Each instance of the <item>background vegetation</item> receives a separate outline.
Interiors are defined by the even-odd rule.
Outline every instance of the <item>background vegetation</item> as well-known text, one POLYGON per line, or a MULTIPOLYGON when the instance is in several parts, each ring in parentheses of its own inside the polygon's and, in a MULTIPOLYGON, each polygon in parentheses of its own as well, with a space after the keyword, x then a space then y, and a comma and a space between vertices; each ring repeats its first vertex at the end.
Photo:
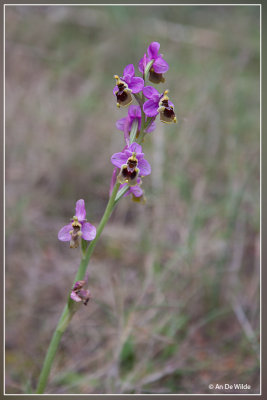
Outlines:
POLYGON ((79 263, 79 250, 72 250, 57 240, 57 232, 73 214, 76 200, 84 197, 89 221, 97 225, 105 208, 112 169, 110 155, 122 149, 122 133, 116 130, 115 121, 127 114, 125 110, 117 110, 112 92, 115 74, 121 74, 127 63, 137 64, 151 41, 160 41, 163 54, 171 66, 165 80, 179 120, 177 125, 168 126, 158 123, 157 130, 145 141, 145 151, 154 172, 144 180, 147 202, 145 206, 123 199, 114 213, 97 247, 89 267, 89 285, 93 298, 87 307, 81 307, 64 336, 53 368, 47 393, 219 393, 208 389, 208 383, 248 383, 253 388, 246 393, 259 393, 259 156, 260 152, 259 109, 259 7, 184 6, 174 7, 118 7, 6 6, 6 342, 6 393, 31 393, 35 385, 51 335, 62 309, 79 263))

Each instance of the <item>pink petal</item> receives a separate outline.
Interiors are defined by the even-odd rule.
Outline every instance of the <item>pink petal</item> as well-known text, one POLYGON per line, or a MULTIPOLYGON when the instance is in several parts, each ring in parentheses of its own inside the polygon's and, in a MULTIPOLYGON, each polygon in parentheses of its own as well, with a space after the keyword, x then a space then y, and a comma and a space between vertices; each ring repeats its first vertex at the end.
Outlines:
POLYGON ((153 64, 153 68, 156 73, 162 74, 167 72, 169 68, 169 67, 168 63, 163 59, 164 58, 158 57, 153 64))
POLYGON ((140 145, 135 142, 133 143, 129 146, 129 150, 132 152, 136 152, 137 154, 142 153, 142 146, 140 145))
POLYGON ((149 175, 151 172, 151 167, 147 160, 143 159, 142 159, 138 161, 138 167, 140 171, 140 175, 143 176, 149 175))
POLYGON ((71 223, 60 229, 60 231, 58 233, 58 239, 61 241, 70 241, 71 239, 71 234, 69 232, 73 229, 72 224, 73 223, 71 223))
POLYGON ((129 88, 129 85, 132 79, 132 76, 128 74, 124 75, 122 80, 128 85, 129 88))
POLYGON ((147 52, 150 58, 152 59, 156 59, 158 56, 158 52, 160 48, 160 44, 157 42, 152 42, 149 46, 147 50, 147 52))
POLYGON ((121 166, 127 162, 128 157, 125 153, 121 152, 120 152, 112 155, 111 159, 111 163, 115 166, 119 168, 121 168, 121 166))
POLYGON ((128 75, 130 75, 130 77, 133 77, 135 73, 135 69, 133 64, 131 64, 127 65, 124 69, 123 76, 128 75))
POLYGON ((84 222, 82 225, 81 231, 82 233, 82 238, 85 240, 89 241, 94 240, 94 239, 96 235, 96 228, 94 226, 87 222, 84 222))
POLYGON ((79 221, 82 222, 84 219, 85 221, 86 216, 85 203, 83 199, 81 199, 76 202, 76 212, 75 214, 79 221))
POLYGON ((144 86, 144 82, 142 78, 138 77, 133 77, 132 76, 131 81, 128 85, 129 89, 131 89, 133 94, 141 92, 144 86))
POLYGON ((133 186, 130 188, 130 192, 136 197, 139 197, 143 195, 143 190, 139 187, 141 186, 135 185, 137 186, 133 186))
POLYGON ((140 106, 136 105, 130 105, 128 109, 128 114, 131 119, 137 118, 141 118, 141 110, 140 106))
POLYGON ((138 64, 139 71, 142 73, 144 73, 146 63, 146 59, 145 57, 147 55, 144 55, 144 57, 142 59, 141 58, 138 64))
POLYGON ((153 95, 154 96, 160 96, 159 92, 153 87, 151 86, 147 86, 143 88, 143 93, 146 98, 151 99, 153 95))
POLYGON ((125 118, 122 118, 118 120, 117 119, 116 125, 117 129, 123 131, 124 131, 124 127, 127 119, 127 117, 123 117, 125 118))
POLYGON ((77 302, 81 302, 82 300, 73 290, 70 295, 71 299, 77 302))
POLYGON ((126 147, 128 148, 124 150, 125 154, 127 157, 127 159, 132 156, 132 151, 128 149, 130 148, 128 147, 129 145, 126 147))
POLYGON ((158 113, 158 103, 155 103, 153 100, 149 100, 144 103, 143 108, 144 113, 149 117, 155 117, 158 113))

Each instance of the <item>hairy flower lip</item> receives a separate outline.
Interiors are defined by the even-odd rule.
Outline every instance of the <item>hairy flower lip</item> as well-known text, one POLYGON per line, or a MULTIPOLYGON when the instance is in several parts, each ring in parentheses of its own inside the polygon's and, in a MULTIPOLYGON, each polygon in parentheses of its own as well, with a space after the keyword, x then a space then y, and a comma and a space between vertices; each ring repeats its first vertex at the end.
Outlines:
POLYGON ((131 186, 135 186, 137 184, 137 180, 140 173, 140 172, 139 168, 136 167, 132 169, 129 169, 127 164, 123 164, 125 165, 122 165, 120 172, 117 179, 121 184, 126 183, 131 186))
POLYGON ((156 73, 152 65, 149 71, 149 79, 151 82, 156 84, 163 83, 165 82, 165 78, 164 78, 162 73, 156 73))
POLYGON ((159 102, 159 106, 158 111, 160 115, 160 120, 165 123, 172 123, 172 122, 176 123, 177 121, 175 114, 174 109, 173 103, 169 101, 169 97, 167 96, 168 90, 165 90, 165 91, 162 98, 161 98, 159 102))

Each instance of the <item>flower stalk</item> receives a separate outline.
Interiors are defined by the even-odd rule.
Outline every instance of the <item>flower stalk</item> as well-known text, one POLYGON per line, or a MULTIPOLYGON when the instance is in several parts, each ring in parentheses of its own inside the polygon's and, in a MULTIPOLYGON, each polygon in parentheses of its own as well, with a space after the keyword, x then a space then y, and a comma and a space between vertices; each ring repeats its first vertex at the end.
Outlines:
POLYGON ((66 304, 60 318, 57 326, 55 330, 48 348, 39 379, 36 392, 38 394, 43 394, 45 389, 51 368, 62 336, 68 325, 75 311, 69 307, 69 304, 66 304))
POLYGON ((58 233, 58 240, 69 242, 71 248, 81 247, 81 261, 75 277, 73 285, 68 294, 68 299, 57 325, 48 348, 38 382, 36 393, 40 394, 44 393, 53 362, 62 336, 76 311, 80 307, 78 303, 87 305, 91 297, 90 290, 85 289, 86 281, 85 276, 89 262, 99 238, 115 207, 122 197, 132 195, 132 200, 144 204, 146 200, 142 187, 142 178, 151 174, 150 164, 146 159, 142 149, 142 144, 146 135, 156 128, 155 120, 158 114, 161 121, 167 123, 177 122, 174 110, 174 106, 167 95, 168 91, 158 92, 153 86, 145 86, 146 80, 156 84, 165 82, 163 75, 170 68, 159 52, 160 46, 159 42, 152 42, 138 65, 139 70, 142 74, 143 78, 135 76, 135 69, 133 64, 127 65, 124 69, 122 78, 115 74, 116 84, 113 90, 113 94, 116 98, 117 107, 128 107, 128 116, 117 121, 116 127, 124 133, 125 146, 122 151, 112 155, 111 162, 114 166, 110 187, 108 203, 97 229, 87 221, 86 216, 85 203, 83 199, 77 200, 75 214, 67 225, 63 226, 58 233), (138 105, 130 105, 135 97, 138 105))

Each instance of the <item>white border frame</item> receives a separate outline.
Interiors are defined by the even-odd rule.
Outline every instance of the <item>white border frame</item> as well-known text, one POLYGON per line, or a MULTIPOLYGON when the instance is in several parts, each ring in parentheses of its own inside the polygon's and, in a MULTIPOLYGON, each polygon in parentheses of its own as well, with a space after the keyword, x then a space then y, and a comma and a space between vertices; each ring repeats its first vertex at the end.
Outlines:
POLYGON ((3 206, 4 226, 3 233, 4 235, 3 242, 3 317, 4 321, 3 342, 4 355, 3 360, 3 380, 4 396, 261 396, 262 394, 262 153, 261 155, 262 149, 262 3, 253 4, 239 3, 227 4, 223 3, 213 4, 209 3, 173 4, 153 4, 149 3, 143 4, 125 4, 121 3, 107 4, 59 4, 49 4, 45 3, 39 4, 28 4, 30 3, 20 4, 4 4, 3 13, 3 134, 3 183, 4 187, 3 194, 3 206), (12 7, 14 6, 60 6, 64 7, 69 6, 124 6, 159 6, 163 7, 168 6, 208 6, 212 7, 217 6, 253 6, 260 7, 260 294, 260 376, 260 393, 219 393, 197 394, 184 394, 180 393, 174 394, 118 394, 114 393, 110 394, 31 394, 9 394, 5 393, 5 13, 6 7, 12 7))

